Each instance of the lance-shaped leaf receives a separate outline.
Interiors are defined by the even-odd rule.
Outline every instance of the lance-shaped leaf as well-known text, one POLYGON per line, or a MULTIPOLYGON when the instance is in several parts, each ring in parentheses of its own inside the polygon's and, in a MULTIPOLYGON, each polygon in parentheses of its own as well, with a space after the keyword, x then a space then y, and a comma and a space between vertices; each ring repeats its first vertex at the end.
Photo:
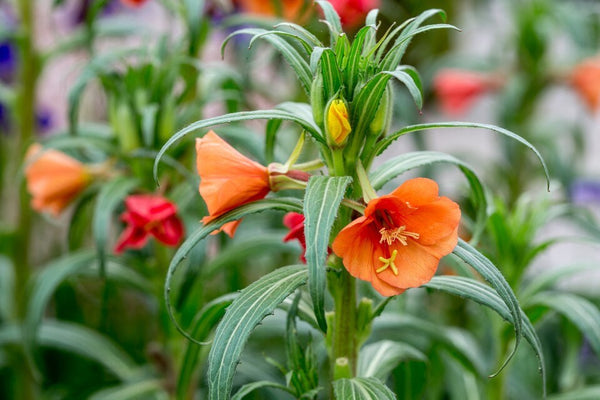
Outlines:
MULTIPOLYGON (((211 331, 218 323, 225 313, 225 309, 230 305, 237 294, 228 294, 213 300, 205 305, 198 313, 191 324, 190 335, 197 340, 202 341, 206 339, 211 331)), ((184 400, 190 398, 193 388, 190 386, 194 372, 199 366, 198 358, 201 348, 198 344, 187 341, 177 382, 176 397, 177 400, 184 400)))
POLYGON ((499 372, 503 369, 514 355, 520 342, 523 332, 523 324, 521 314, 522 312, 518 301, 512 289, 504 277, 494 264, 473 247, 460 239, 453 253, 481 274, 485 280, 489 282, 496 291, 502 300, 504 301, 510 312, 516 335, 514 348, 504 362, 500 367, 499 372))
MULTIPOLYGON (((305 59, 307 56, 302 54, 292 45, 278 35, 292 35, 288 33, 280 31, 269 31, 257 28, 241 29, 229 35, 224 41, 222 45, 222 53, 229 40, 235 36, 241 34, 249 34, 254 36, 250 44, 251 46, 255 39, 261 38, 267 41, 279 51, 294 70, 297 75, 304 90, 309 93, 312 78, 309 66, 305 59)), ((302 40, 297 35, 293 35, 297 39, 302 40)), ((309 44, 303 43, 307 46, 309 44)))
POLYGON ((246 341, 256 326, 266 315, 270 313, 288 296, 301 285, 305 283, 309 275, 305 265, 293 265, 280 268, 264 276, 241 291, 239 295, 227 310, 223 319, 217 328, 212 346, 209 354, 208 365, 209 397, 214 400, 228 399, 230 395, 234 374, 246 341))
MULTIPOLYGON (((41 346, 67 351, 95 361, 102 365, 119 379, 124 380, 132 379, 140 372, 136 365, 126 353, 109 339, 95 331, 77 324, 57 321, 46 321, 39 327, 38 339, 41 346)), ((0 327, 0 347, 7 345, 19 345, 22 341, 22 328, 15 324, 5 324, 0 327)))
MULTIPOLYGON (((457 276, 437 276, 423 286, 442 291, 463 297, 472 300, 493 310, 497 313, 504 319, 513 324, 515 321, 514 316, 504 300, 500 297, 496 291, 488 286, 473 279, 457 276)), ((545 394, 546 381, 544 360, 540 341, 529 319, 521 309, 519 319, 521 319, 523 326, 523 336, 529 343, 535 352, 539 360, 540 369, 542 376, 543 389, 545 394)))
POLYGON ((544 170, 547 182, 548 190, 550 183, 549 173, 545 162, 538 150, 529 142, 520 136, 508 130, 493 125, 467 122, 441 122, 439 123, 432 123, 407 126, 381 140, 374 148, 364 163, 364 165, 370 165, 374 157, 380 154, 392 143, 397 139, 405 134, 412 132, 421 131, 429 129, 446 128, 480 128, 496 132, 521 143, 533 151, 536 156, 539 160, 544 170))
POLYGON ((393 369, 401 362, 409 359, 413 360, 426 361, 426 356, 418 349, 408 344, 388 340, 384 340, 366 345, 361 350, 358 365, 358 376, 363 377, 374 377, 385 381, 393 369))
POLYGON ((350 379, 340 379, 333 382, 334 391, 336 399, 345 400, 397 400, 396 396, 386 385, 376 378, 354 378, 350 379))
POLYGON ((527 307, 540 306, 548 307, 554 311, 558 312, 574 324, 588 340, 596 354, 600 355, 600 310, 591 302, 583 297, 568 293, 554 291, 540 292, 528 301, 527 307))
POLYGON ((316 1, 323 11, 325 19, 323 22, 327 24, 329 28, 330 34, 330 46, 333 48, 337 42, 338 38, 343 32, 340 18, 331 3, 327 1, 316 1))
POLYGON ((191 337, 180 325, 174 315, 170 298, 171 282, 178 267, 182 261, 195 246, 212 232, 219 229, 223 225, 228 222, 240 219, 247 215, 263 211, 276 209, 288 211, 302 212, 302 206, 299 200, 291 198, 278 198, 276 199, 265 199, 243 205, 215 219, 208 224, 201 226, 188 237, 179 248, 171 260, 167 273, 165 281, 164 292, 165 304, 169 317, 178 331, 190 341, 200 344, 204 344, 191 337))
POLYGON ((99 391, 90 396, 88 400, 134 400, 143 398, 144 399, 163 399, 169 397, 164 388, 164 383, 158 379, 148 379, 136 382, 129 382, 124 384, 99 391))
POLYGON ((295 393, 290 389, 288 387, 278 383, 269 381, 260 381, 256 382, 253 382, 245 385, 240 388, 230 400, 242 400, 245 396, 249 394, 255 390, 262 388, 271 388, 280 390, 294 395, 295 393))
POLYGON ((422 151, 420 152, 411 152, 392 158, 370 173, 370 180, 373 187, 377 190, 394 178, 407 171, 435 163, 446 163, 456 165, 465 176, 469 183, 474 202, 477 207, 477 218, 471 241, 475 243, 485 228, 487 217, 487 198, 482 184, 478 177, 473 170, 468 164, 457 158, 445 153, 428 151, 422 151))
POLYGON ((139 183, 137 179, 125 177, 119 177, 110 181, 104 185, 99 193, 96 204, 92 224, 92 230, 94 237, 98 258, 100 265, 100 273, 103 278, 105 276, 106 244, 109 232, 110 224, 112 215, 118 205, 122 202, 126 195, 132 191, 139 183))
POLYGON ((250 111, 233 113, 203 120, 197 121, 180 130, 172 136, 168 140, 159 151, 156 157, 153 169, 153 176, 157 182, 158 166, 162 157, 171 146, 189 134, 198 130, 212 126, 248 120, 262 119, 271 120, 275 119, 292 121, 297 123, 303 127, 313 138, 322 143, 327 144, 321 133, 319 128, 312 121, 301 118, 296 114, 280 110, 261 110, 257 111, 250 111))
POLYGON ((338 211, 339 206, 344 196, 348 184, 353 180, 349 177, 338 177, 314 176, 309 179, 305 194, 304 204, 306 251, 305 255, 309 271, 309 291, 312 299, 316 317, 320 327, 325 333, 327 326, 325 319, 324 305, 326 285, 326 275, 325 264, 330 233, 338 211))

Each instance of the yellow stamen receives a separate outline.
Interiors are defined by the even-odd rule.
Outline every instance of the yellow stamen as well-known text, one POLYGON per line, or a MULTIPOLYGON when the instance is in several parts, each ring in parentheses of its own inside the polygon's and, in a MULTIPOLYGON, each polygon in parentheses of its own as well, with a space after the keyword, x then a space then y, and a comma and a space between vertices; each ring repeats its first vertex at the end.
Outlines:
POLYGON ((389 266, 394 274, 394 275, 398 275, 398 270, 395 264, 394 263, 396 257, 398 253, 397 249, 393 250, 392 255, 387 259, 383 257, 379 257, 379 261, 380 261, 385 264, 384 265, 376 270, 376 273, 380 273, 387 269, 389 266))
POLYGON ((406 226, 402 226, 393 229, 381 228, 379 231, 381 238, 379 243, 386 242, 389 246, 396 240, 400 241, 404 246, 408 245, 407 238, 419 239, 420 235, 418 233, 406 231, 406 226))

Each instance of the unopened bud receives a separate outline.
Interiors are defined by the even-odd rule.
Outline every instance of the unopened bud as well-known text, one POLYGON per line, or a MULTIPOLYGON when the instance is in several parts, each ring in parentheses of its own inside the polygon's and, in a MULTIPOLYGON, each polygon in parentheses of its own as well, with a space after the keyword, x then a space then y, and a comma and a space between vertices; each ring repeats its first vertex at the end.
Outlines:
POLYGON ((335 99, 331 101, 327 110, 327 114, 326 129, 328 142, 340 148, 345 143, 347 138, 351 131, 348 112, 345 102, 340 99, 335 99))
POLYGON ((324 112, 325 106, 323 84, 323 77, 319 71, 312 81, 311 89, 310 93, 312 110, 314 119, 316 124, 321 127, 323 126, 324 118, 324 112))

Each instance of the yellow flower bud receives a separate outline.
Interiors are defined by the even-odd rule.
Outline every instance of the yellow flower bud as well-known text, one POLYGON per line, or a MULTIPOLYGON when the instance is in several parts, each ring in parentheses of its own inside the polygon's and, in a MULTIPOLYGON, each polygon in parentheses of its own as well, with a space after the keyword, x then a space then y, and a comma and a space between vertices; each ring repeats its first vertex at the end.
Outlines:
POLYGON ((331 101, 327 114, 327 131, 328 139, 336 145, 342 145, 346 140, 351 130, 348 112, 345 102, 339 99, 331 101))

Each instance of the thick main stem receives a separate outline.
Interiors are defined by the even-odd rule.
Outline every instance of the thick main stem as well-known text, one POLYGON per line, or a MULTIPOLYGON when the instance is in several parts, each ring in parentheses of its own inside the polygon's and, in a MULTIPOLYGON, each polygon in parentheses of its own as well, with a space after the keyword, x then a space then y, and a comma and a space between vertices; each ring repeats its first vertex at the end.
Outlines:
POLYGON ((349 362, 350 368, 353 376, 356 372, 357 356, 356 327, 356 280, 346 270, 342 268, 338 283, 337 293, 335 297, 335 310, 333 332, 333 362, 340 358, 347 358, 349 362))

